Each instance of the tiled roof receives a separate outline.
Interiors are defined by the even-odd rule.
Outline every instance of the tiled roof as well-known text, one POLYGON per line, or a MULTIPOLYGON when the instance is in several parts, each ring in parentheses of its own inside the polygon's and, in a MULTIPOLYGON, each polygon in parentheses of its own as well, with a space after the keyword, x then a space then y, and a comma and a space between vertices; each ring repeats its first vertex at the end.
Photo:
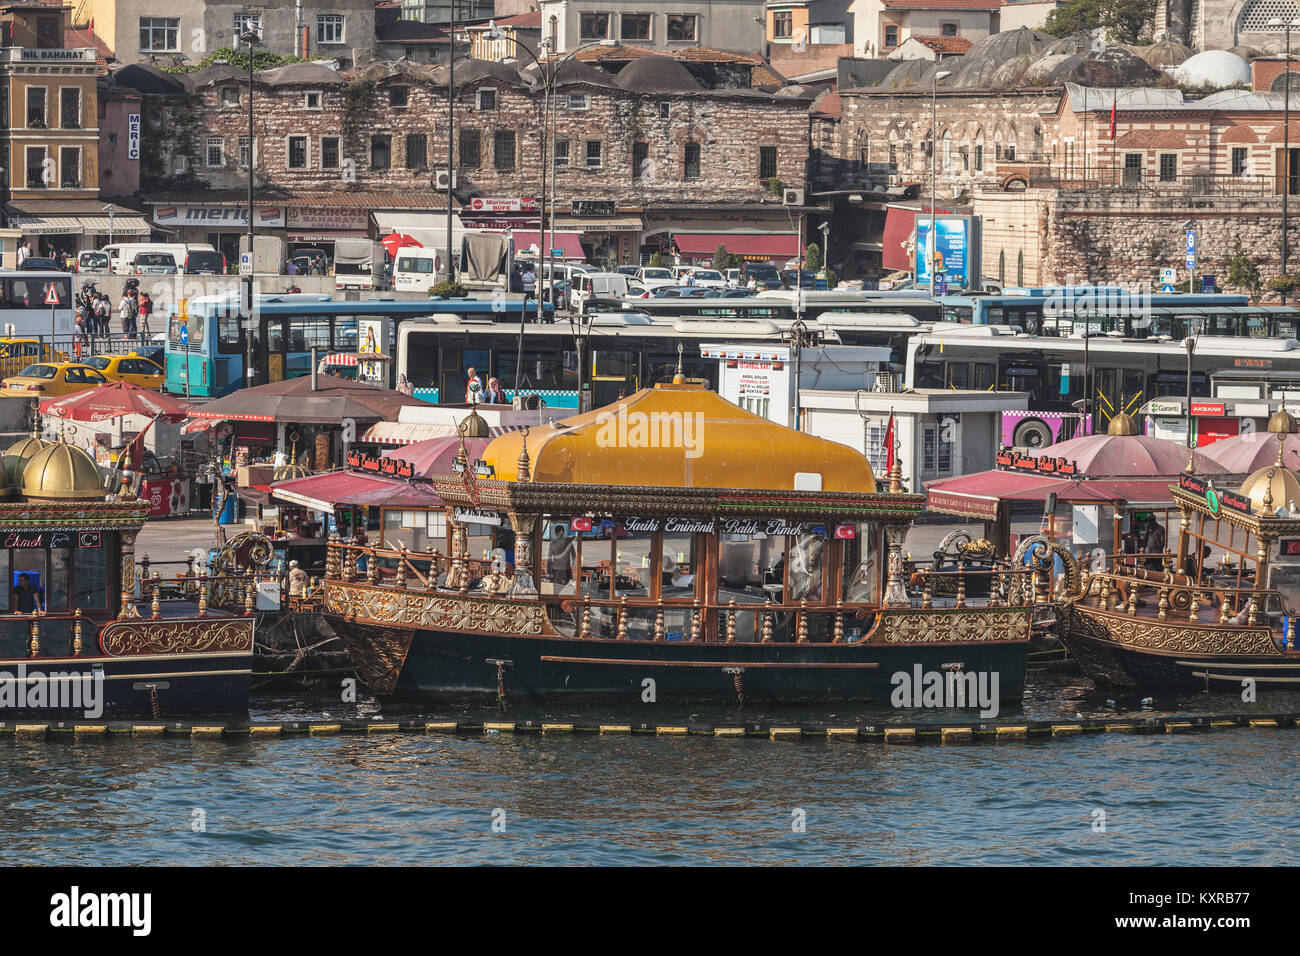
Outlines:
POLYGON ((965 54, 973 45, 971 41, 962 37, 955 37, 933 36, 925 37, 913 35, 912 38, 937 53, 944 54, 965 54))
POLYGON ((526 29, 531 28, 541 29, 541 14, 540 9, 495 20, 498 27, 512 26, 526 29))
POLYGON ((999 10, 1002 5, 1002 0, 880 0, 886 9, 923 9, 946 10, 985 10, 994 11, 999 10))
POLYGON ((751 82, 754 88, 773 87, 779 87, 785 85, 787 79, 779 73, 768 64, 762 63, 753 67, 751 74, 751 82))
POLYGON ((595 46, 579 51, 572 55, 575 59, 586 62, 597 62, 608 60, 619 62, 648 56, 667 55, 654 50, 645 48, 620 44, 616 44, 609 46, 595 46))
POLYGON ((106 60, 112 56, 112 51, 107 45, 88 25, 87 27, 67 27, 64 32, 64 48, 69 49, 78 49, 92 47, 96 49, 98 57, 102 60, 106 60))
POLYGON ((839 119, 841 115, 841 100, 838 92, 830 92, 816 104, 810 112, 811 116, 819 118, 839 119))

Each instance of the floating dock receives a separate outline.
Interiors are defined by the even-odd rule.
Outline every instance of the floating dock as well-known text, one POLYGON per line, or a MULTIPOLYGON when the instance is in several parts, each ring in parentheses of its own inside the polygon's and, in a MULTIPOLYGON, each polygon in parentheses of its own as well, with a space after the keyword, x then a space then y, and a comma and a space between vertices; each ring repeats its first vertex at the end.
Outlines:
POLYGON ((1151 716, 977 723, 853 724, 743 722, 695 723, 638 723, 592 720, 565 722, 534 720, 438 720, 433 718, 258 721, 240 719, 175 721, 160 719, 114 720, 0 720, 0 733, 21 740, 39 739, 181 737, 209 739, 258 740, 327 735, 369 736, 386 735, 492 735, 509 734, 739 738, 755 738, 776 741, 828 740, 833 741, 875 741, 891 745, 946 744, 1057 739, 1085 734, 1123 733, 1146 734, 1190 734, 1241 728, 1261 730, 1288 729, 1300 727, 1300 713, 1151 716))

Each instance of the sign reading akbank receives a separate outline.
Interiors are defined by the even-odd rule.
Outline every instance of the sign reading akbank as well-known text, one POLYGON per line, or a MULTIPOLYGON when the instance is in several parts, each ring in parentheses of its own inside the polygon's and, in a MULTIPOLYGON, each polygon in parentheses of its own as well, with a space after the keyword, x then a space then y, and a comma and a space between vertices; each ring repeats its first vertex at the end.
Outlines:
MULTIPOLYGON (((160 225, 179 226, 218 226, 243 227, 247 225, 246 207, 240 206, 161 205, 154 208, 154 222, 160 225)), ((255 208, 255 226, 263 228, 283 228, 285 224, 285 207, 273 206, 269 207, 259 206, 255 208)))

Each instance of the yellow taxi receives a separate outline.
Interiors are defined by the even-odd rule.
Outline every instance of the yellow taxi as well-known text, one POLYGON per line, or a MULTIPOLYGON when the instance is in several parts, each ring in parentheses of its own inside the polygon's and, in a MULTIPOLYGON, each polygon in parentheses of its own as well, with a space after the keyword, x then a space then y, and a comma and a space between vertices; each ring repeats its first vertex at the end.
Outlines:
POLYGON ((42 363, 29 365, 18 375, 4 378, 0 386, 0 393, 13 396, 36 397, 62 396, 98 386, 108 381, 99 370, 84 364, 63 362, 54 364, 42 363))
POLYGON ((63 351, 52 350, 49 344, 42 344, 37 338, 11 337, 0 337, 0 377, 18 375, 29 365, 39 362, 65 362, 69 358, 63 351))
POLYGON ((90 366, 98 370, 110 381, 125 381, 144 388, 160 389, 164 381, 164 370, 154 362, 136 353, 127 354, 107 354, 92 356, 85 359, 83 364, 90 366))

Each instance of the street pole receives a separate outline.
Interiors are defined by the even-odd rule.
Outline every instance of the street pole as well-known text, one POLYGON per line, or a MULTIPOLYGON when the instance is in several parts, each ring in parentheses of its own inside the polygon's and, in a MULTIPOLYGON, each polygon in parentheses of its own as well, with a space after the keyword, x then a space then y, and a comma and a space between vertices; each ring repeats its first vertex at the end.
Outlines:
POLYGON ((1194 453, 1195 445, 1192 432, 1192 363, 1195 340, 1193 336, 1189 335, 1186 340, 1186 395, 1185 424, 1188 450, 1187 473, 1194 474, 1194 453))
MULTIPOLYGON (((253 339, 255 331, 254 320, 254 276, 255 264, 254 195, 255 157, 253 97, 254 93, 254 45, 260 38, 254 31, 245 31, 239 38, 248 45, 248 133, 249 142, 247 198, 247 232, 249 263, 248 273, 244 277, 246 320, 245 330, 246 356, 245 383, 251 387, 255 382, 253 339)), ((186 366, 188 379, 189 365, 187 349, 186 366)))
POLYGON ((927 252, 929 256, 930 297, 934 298, 936 279, 936 271, 935 267, 937 248, 936 211, 937 191, 937 148, 938 142, 937 119, 937 82, 950 75, 950 71, 938 71, 934 76, 932 88, 932 119, 930 143, 930 158, 931 188, 930 192, 931 210, 930 232, 927 252))
POLYGON ((453 184, 455 176, 454 168, 454 100, 455 96, 454 75, 455 30, 456 26, 455 16, 456 0, 451 0, 450 7, 448 78, 448 89, 447 202, 446 281, 453 281, 452 253, 453 249, 453 215, 454 195, 453 184))
MULTIPOLYGON (((1281 168, 1281 184, 1282 200, 1280 258, 1281 262, 1280 273, 1283 277, 1287 274, 1289 254, 1288 227, 1289 195, 1292 176, 1289 140, 1289 116, 1290 66, 1290 33, 1292 28, 1300 25, 1300 18, 1284 22, 1279 18, 1272 18, 1266 24, 1271 27, 1283 27, 1285 42, 1284 69, 1284 147, 1281 168)), ((1281 291, 1280 296, 1281 304, 1286 305, 1286 291, 1281 291)))

